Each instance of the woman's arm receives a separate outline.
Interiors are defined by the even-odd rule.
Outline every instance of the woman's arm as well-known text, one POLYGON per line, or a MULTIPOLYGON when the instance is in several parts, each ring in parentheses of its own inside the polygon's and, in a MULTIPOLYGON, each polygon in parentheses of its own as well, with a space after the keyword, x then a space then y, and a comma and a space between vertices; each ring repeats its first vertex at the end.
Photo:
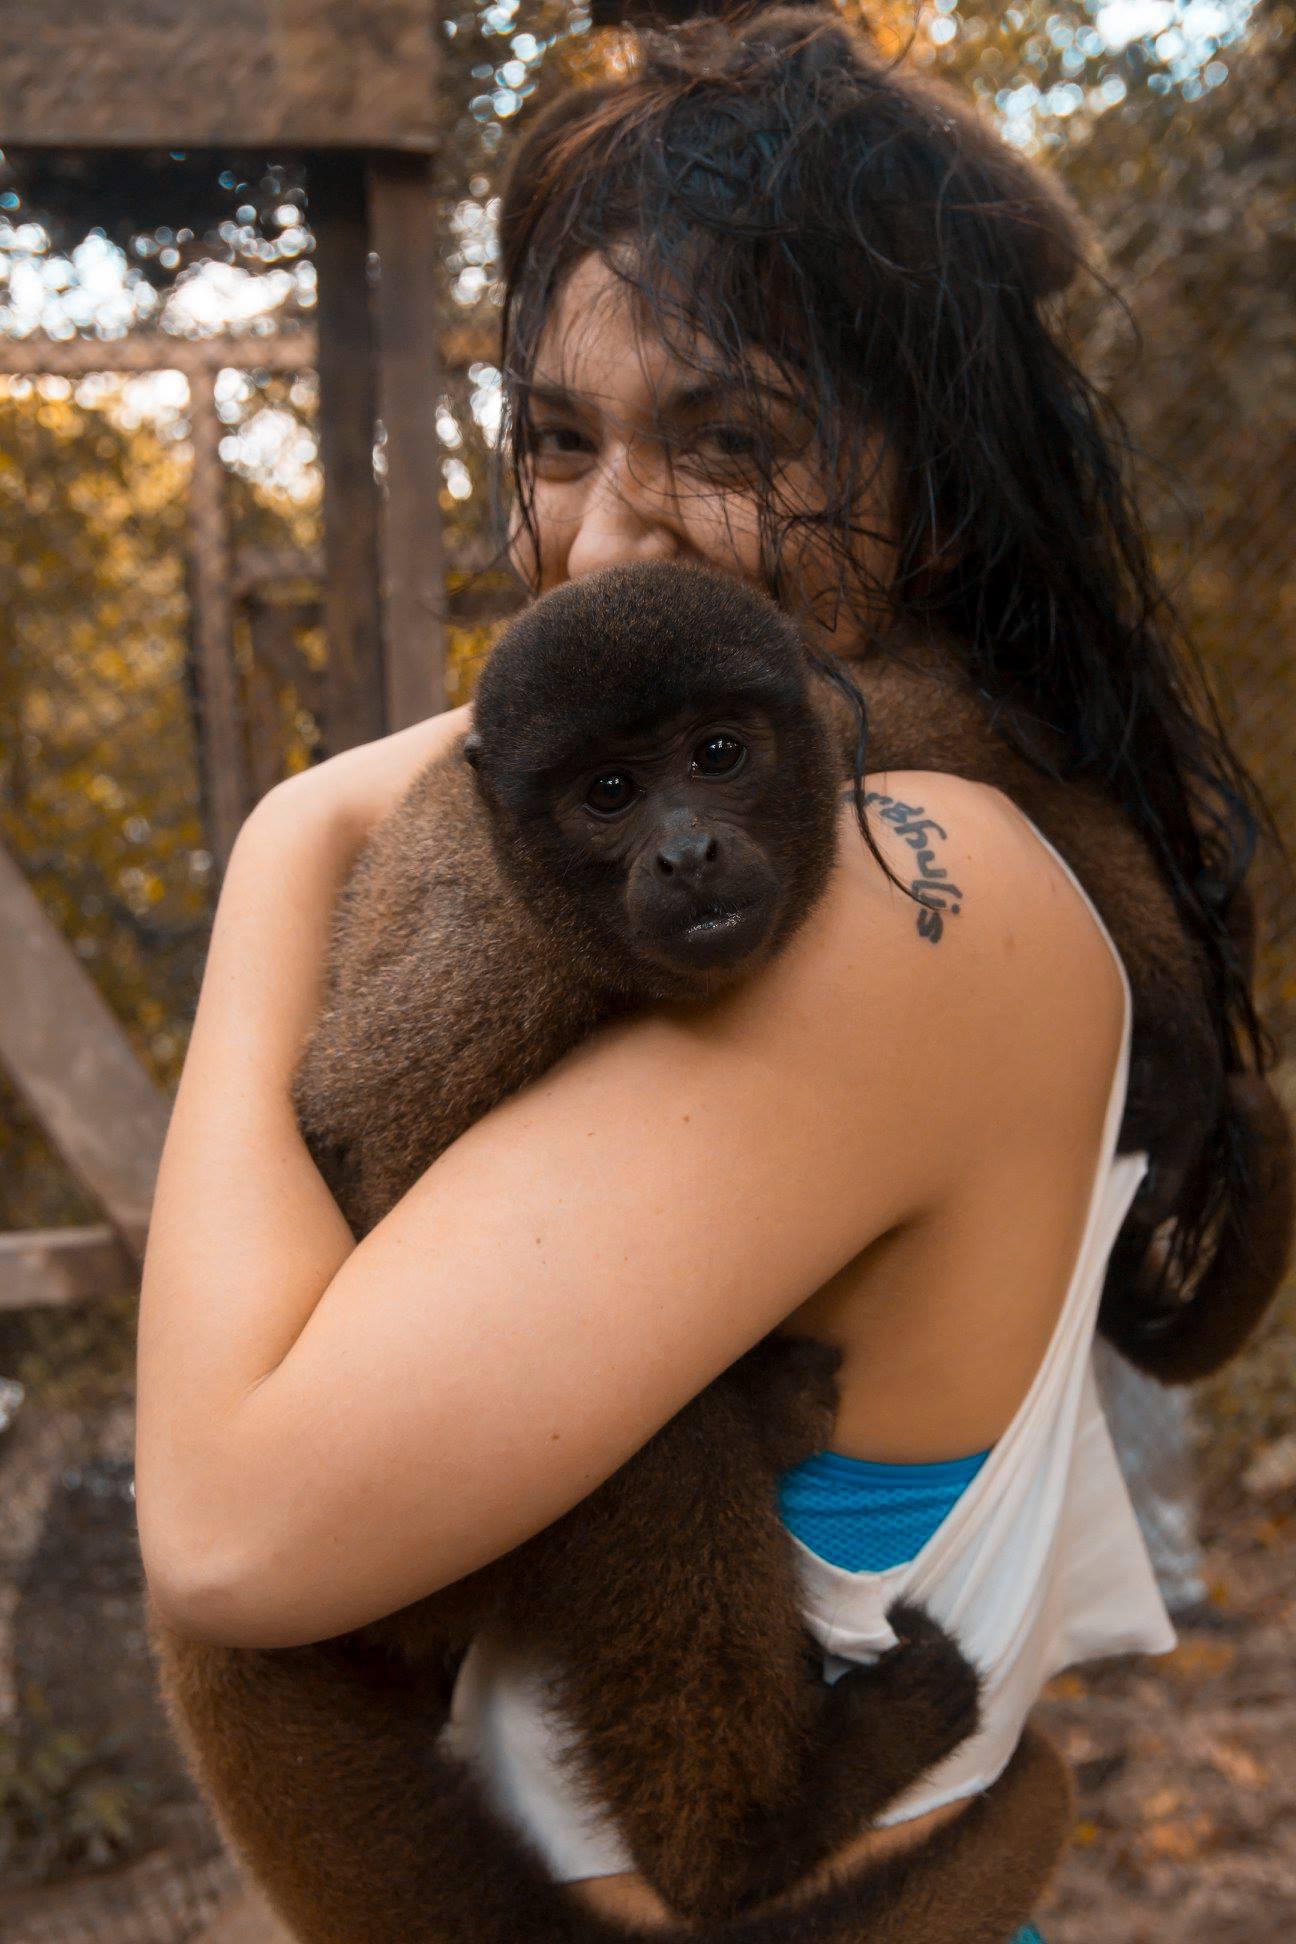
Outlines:
POLYGON ((334 758, 269 792, 241 830, 224 881, 191 1040, 162 1158, 149 1233, 140 1312, 138 1451, 141 1532, 151 1573, 162 1588, 186 1579, 193 1570, 220 1578, 220 1521, 209 1518, 208 1495, 223 1492, 224 1473, 212 1441, 252 1385, 286 1353, 354 1243, 349 1230, 301 1140, 291 1102, 291 1077, 318 1007, 331 911, 339 887, 367 832, 395 805, 421 767, 446 750, 468 725, 469 709, 460 709, 334 758))
POLYGON ((790 948, 757 978, 705 1013, 648 1016, 602 1033, 459 1140, 356 1249, 291 1125, 290 1056, 311 1015, 304 1006, 292 1037, 264 1026, 240 943, 269 936, 300 967, 323 952, 317 893, 330 867, 320 856, 284 881, 279 829, 268 815, 232 867, 200 1021, 164 1169, 146 1279, 141 1365, 140 1521, 150 1580, 164 1612, 183 1628, 237 1645, 285 1645, 341 1632, 446 1584, 530 1536, 588 1493, 706 1383, 783 1318, 867 1242, 912 1214, 947 1174, 977 1061, 950 1072, 947 997, 977 951, 969 928, 939 953, 917 937, 913 908, 884 883, 845 819, 843 857, 827 895, 790 948))

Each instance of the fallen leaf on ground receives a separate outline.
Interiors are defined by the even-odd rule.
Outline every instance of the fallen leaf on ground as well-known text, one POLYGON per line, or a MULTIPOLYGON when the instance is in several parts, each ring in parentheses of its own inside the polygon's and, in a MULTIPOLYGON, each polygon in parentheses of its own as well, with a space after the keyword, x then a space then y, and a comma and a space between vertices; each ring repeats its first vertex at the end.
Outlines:
POLYGON ((1175 1650, 1159 1663, 1163 1671, 1180 1680, 1195 1681, 1211 1679, 1229 1671, 1237 1657, 1237 1648, 1232 1642, 1202 1636, 1184 1638, 1175 1650))
POLYGON ((1208 1752, 1209 1762, 1232 1783, 1245 1788, 1258 1788, 1270 1782, 1269 1769, 1242 1747, 1228 1743, 1218 1743, 1211 1746, 1208 1752))

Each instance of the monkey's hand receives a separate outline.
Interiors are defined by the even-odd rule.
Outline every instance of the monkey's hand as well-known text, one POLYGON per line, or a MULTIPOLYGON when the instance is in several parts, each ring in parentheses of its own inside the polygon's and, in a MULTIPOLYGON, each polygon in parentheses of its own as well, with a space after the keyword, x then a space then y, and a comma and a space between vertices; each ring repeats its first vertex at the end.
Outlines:
POLYGON ((870 1665, 854 1668, 831 1686, 828 1703, 835 1794, 852 1800, 860 1825, 875 1818, 895 1798, 961 1745, 978 1728, 980 1716, 980 1678, 954 1641, 922 1608, 901 1603, 891 1607, 888 1617, 900 1643, 870 1665))

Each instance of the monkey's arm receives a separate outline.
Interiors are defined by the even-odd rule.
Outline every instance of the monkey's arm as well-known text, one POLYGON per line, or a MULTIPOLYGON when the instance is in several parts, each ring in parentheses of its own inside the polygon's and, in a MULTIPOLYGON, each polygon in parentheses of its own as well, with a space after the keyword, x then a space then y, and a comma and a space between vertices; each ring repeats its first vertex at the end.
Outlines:
POLYGON ((1259 1074, 1232 1075, 1228 1081, 1239 1184, 1214 1237, 1207 1243, 1205 1265, 1182 1300, 1158 1295, 1154 1273, 1155 1219, 1139 1221, 1138 1201, 1114 1248, 1104 1288, 1100 1322, 1104 1334, 1127 1359, 1146 1374, 1168 1384, 1190 1383, 1209 1376, 1237 1353, 1267 1312, 1291 1258, 1296 1216, 1296 1164, 1290 1120, 1271 1084, 1259 1074))
MULTIPOLYGON (((1154 1021, 1154 1033, 1141 1032, 1136 994, 1135 1045, 1131 1067, 1130 1100, 1122 1144, 1149 1148, 1152 1164, 1116 1245, 1106 1279, 1099 1321, 1104 1334, 1138 1369, 1165 1383, 1194 1382, 1215 1372, 1239 1350, 1262 1319, 1285 1276, 1296 1231, 1296 1156, 1289 1114, 1269 1080, 1257 1072, 1232 1073, 1222 1081, 1230 1191, 1186 1295, 1164 1290, 1161 1223, 1173 1217, 1187 1170, 1198 1160, 1193 1144, 1156 1125, 1154 1100, 1163 1118, 1183 1105, 1166 1082, 1167 1071, 1201 1082, 1194 1049, 1165 1045, 1166 1028, 1174 1029, 1174 1008, 1151 998, 1142 1011, 1154 1021)), ((1244 886, 1235 893, 1227 914, 1239 962, 1249 984, 1254 982, 1256 939, 1254 903, 1244 886)))
POLYGON ((573 1730, 573 1760, 611 1812, 641 1871, 673 1908, 694 1918, 717 1918, 785 1889, 874 1819, 891 1800, 956 1747, 976 1726, 978 1682, 952 1642, 918 1612, 895 1615, 902 1645, 829 1687, 801 1620, 791 1549, 775 1506, 778 1474, 827 1442, 833 1413, 824 1391, 838 1354, 806 1340, 770 1338, 706 1390, 573 1514, 516 1555, 502 1607, 517 1616, 525 1647, 557 1668, 554 1695, 573 1730))

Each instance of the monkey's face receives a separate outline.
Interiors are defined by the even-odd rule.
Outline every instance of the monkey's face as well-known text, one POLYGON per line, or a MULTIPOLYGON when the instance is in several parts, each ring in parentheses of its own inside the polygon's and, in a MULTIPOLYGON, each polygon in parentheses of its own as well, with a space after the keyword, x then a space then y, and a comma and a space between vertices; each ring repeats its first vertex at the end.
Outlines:
POLYGON ((823 886, 834 851, 837 789, 834 751, 810 692, 803 646, 794 625, 769 600, 732 578, 694 566, 657 562, 611 568, 556 589, 517 616, 493 652, 474 699, 474 730, 464 747, 491 819, 498 862, 523 906, 562 938, 589 978, 636 1001, 700 997, 758 964, 798 924, 823 886))
POLYGON ((553 779, 552 818, 560 877, 580 884, 582 901, 602 932, 638 964, 655 967, 675 980, 707 986, 748 967, 770 943, 782 912, 784 873, 776 867, 768 844, 777 788, 777 740, 773 725, 758 712, 739 706, 719 715, 685 716, 568 765, 553 779))

